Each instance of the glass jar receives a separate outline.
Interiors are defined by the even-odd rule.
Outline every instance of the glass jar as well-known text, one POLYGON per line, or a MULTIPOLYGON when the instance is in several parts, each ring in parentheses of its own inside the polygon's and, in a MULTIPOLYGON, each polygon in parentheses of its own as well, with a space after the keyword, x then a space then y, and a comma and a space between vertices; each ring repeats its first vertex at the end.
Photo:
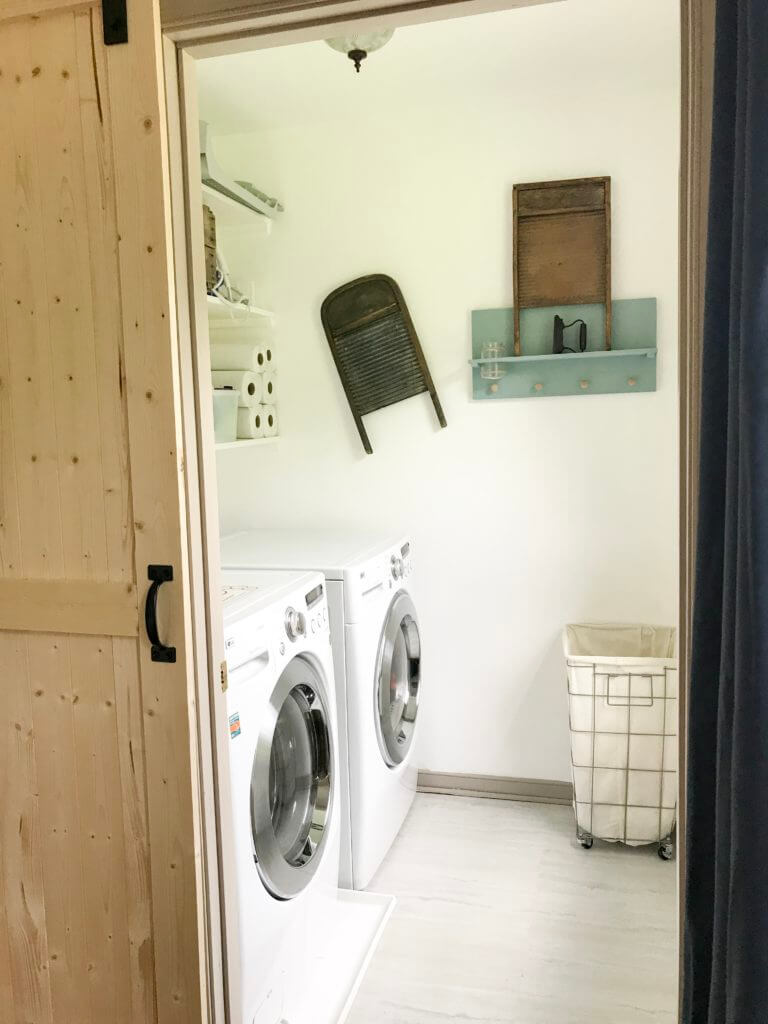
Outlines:
POLYGON ((480 375, 482 379, 491 380, 498 380, 506 374, 506 370, 503 364, 496 361, 505 357, 505 347, 503 343, 492 341, 483 343, 481 351, 481 358, 488 361, 482 362, 480 366, 480 375))

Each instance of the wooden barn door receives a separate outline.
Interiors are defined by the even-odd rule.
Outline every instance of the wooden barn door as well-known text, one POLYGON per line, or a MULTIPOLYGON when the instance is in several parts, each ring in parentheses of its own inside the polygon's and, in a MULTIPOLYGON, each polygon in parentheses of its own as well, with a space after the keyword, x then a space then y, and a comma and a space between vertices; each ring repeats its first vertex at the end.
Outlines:
POLYGON ((153 0, 127 0, 127 43, 118 23, 107 28, 118 41, 106 46, 101 1, 3 0, 0 6, 0 729, 0 1019, 27 1024, 193 1024, 206 1018, 197 778, 181 446, 177 356, 167 194, 167 161, 157 9, 153 0), (175 660, 154 660, 144 623, 149 565, 171 566, 174 577, 159 588, 159 640, 175 647, 175 660))

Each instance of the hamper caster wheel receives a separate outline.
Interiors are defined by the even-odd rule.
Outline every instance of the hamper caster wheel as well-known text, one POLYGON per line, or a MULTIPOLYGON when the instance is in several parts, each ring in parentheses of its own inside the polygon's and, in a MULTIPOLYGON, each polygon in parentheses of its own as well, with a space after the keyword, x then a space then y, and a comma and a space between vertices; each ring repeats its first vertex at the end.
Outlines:
POLYGON ((662 860, 667 861, 672 860, 674 852, 673 844, 670 842, 664 842, 659 845, 658 851, 658 855, 662 860))
POLYGON ((591 849, 593 845, 593 837, 584 835, 579 837, 579 842, 582 847, 586 850, 591 849))

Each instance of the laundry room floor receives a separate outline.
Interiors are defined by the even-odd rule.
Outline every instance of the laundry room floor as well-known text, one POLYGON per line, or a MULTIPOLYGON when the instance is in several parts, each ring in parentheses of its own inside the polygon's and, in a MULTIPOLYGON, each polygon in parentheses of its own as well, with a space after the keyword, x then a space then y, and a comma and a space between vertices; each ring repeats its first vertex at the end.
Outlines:
POLYGON ((370 888, 397 896, 397 903, 348 1018, 348 1024, 674 1024, 676 1017, 676 862, 661 862, 654 847, 633 849, 598 843, 586 852, 575 841, 572 809, 563 806, 419 794, 401 833, 370 888))

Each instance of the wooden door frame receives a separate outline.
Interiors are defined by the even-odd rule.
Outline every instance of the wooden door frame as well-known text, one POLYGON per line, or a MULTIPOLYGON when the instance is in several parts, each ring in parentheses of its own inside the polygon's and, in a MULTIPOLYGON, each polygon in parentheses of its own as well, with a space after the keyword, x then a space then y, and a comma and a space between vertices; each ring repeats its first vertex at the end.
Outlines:
POLYGON ((198 56, 237 52, 237 48, 252 49, 254 40, 259 39, 259 46, 280 45, 290 42, 325 38, 328 25, 338 29, 344 26, 362 32, 364 23, 373 21, 375 25, 390 24, 395 27, 470 15, 568 1, 564 0, 228 0, 224 5, 218 0, 164 0, 162 20, 163 34, 180 47, 195 48, 198 56), (208 52, 196 48, 208 45, 212 47, 208 52))
MULTIPOLYGON (((202 732, 215 726, 211 707, 223 651, 215 624, 220 613, 219 596, 208 589, 208 580, 218 572, 218 508, 210 482, 215 480, 215 453, 212 442, 212 414, 199 389, 198 364, 209 365, 199 339, 208 339, 192 283, 205 278, 196 253, 189 245, 189 230, 196 216, 184 183, 184 79, 197 58, 324 38, 329 30, 364 29, 368 24, 401 26, 549 2, 554 0, 369 0, 232 0, 224 8, 219 0, 194 0, 195 14, 163 20, 166 84, 169 97, 169 120, 180 356, 187 384, 194 387, 195 401, 184 403, 184 431, 189 469, 190 553, 193 607, 207 609, 205 636, 197 637, 198 681, 213 680, 213 687, 198 686, 202 732), (217 536, 207 543, 206 531, 217 536)), ((698 462, 699 348, 703 311, 715 0, 681 0, 681 95, 679 209, 679 442, 680 464, 679 524, 680 754, 679 789, 678 898, 679 982, 682 990, 682 931, 685 870, 685 794, 689 648, 693 585, 698 462)), ((222 937, 214 935, 223 915, 217 872, 211 872, 210 935, 212 989, 216 1005, 223 1004, 222 937)), ((213 760, 217 741, 200 738, 201 751, 212 760, 201 765, 201 781, 209 812, 220 803, 213 760)), ((207 849, 210 862, 216 855, 217 835, 207 815, 207 849)))
MULTIPOLYGON (((700 352, 704 307, 712 106, 716 0, 681 0, 681 111, 679 213, 679 452, 680 474, 679 512, 679 646, 680 656, 679 741, 680 757, 678 834, 684 838, 686 823, 687 710, 690 699, 690 649, 694 586, 699 456, 699 417, 701 393, 700 352)), ((680 841, 678 863, 678 943, 680 1008, 682 1003, 686 853, 684 843, 680 841)))

